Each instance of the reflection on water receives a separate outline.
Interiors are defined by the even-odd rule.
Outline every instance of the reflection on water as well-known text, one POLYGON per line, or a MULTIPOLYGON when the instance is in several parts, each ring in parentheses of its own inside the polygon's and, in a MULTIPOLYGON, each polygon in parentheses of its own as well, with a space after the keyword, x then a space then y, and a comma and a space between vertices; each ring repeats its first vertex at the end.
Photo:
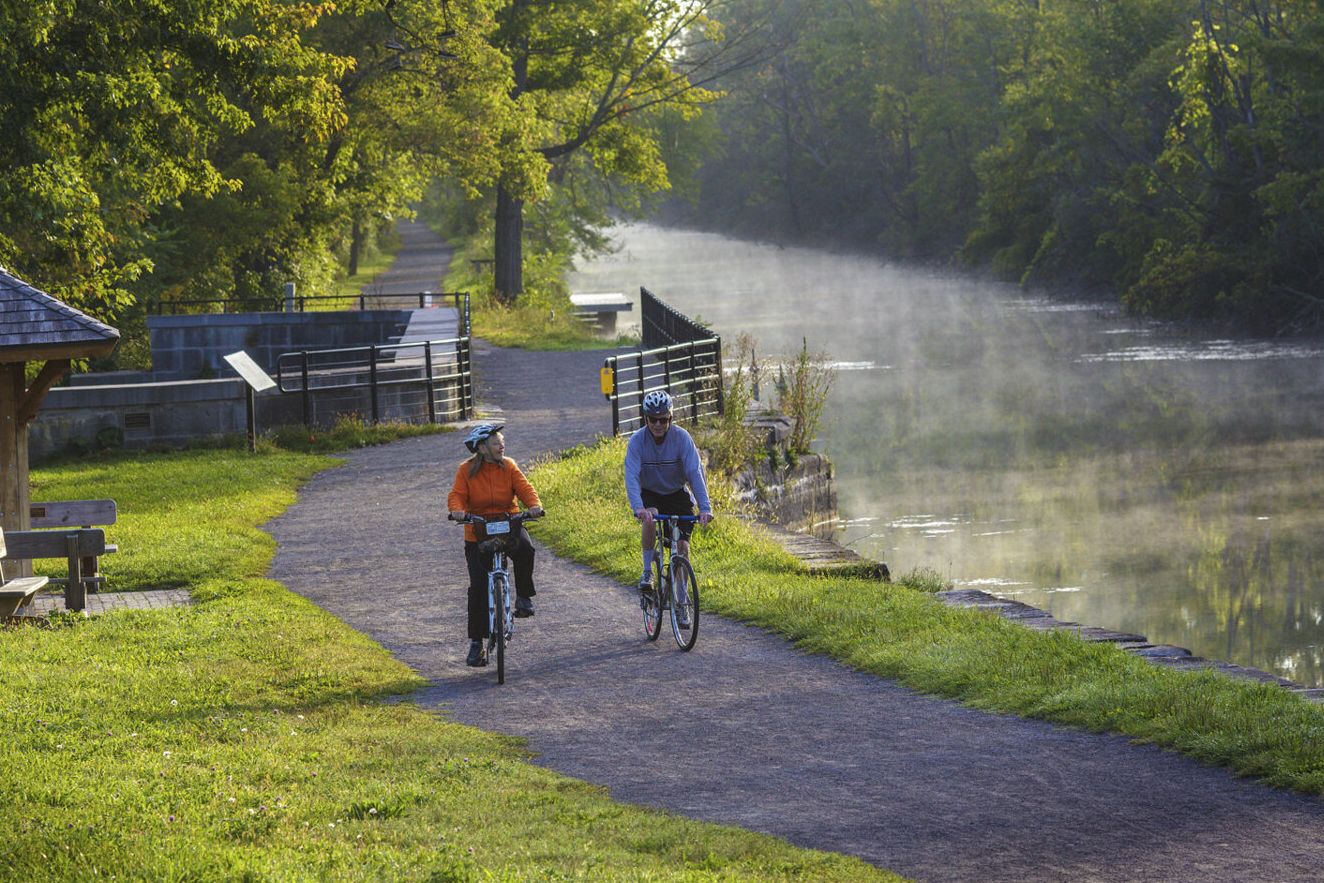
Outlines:
POLYGON ((757 338, 761 357, 798 351, 802 338, 839 364, 819 444, 837 465, 841 542, 888 563, 894 573, 929 567, 955 582, 1033 604, 1064 620, 1136 632, 1210 656, 1274 671, 1308 685, 1324 685, 1324 433, 1319 423, 1324 412, 1324 345, 1201 339, 1127 319, 1108 305, 1054 303, 1008 287, 812 249, 780 248, 640 225, 622 229, 620 253, 590 262, 571 280, 573 289, 637 291, 641 285, 727 336, 746 330, 757 338))

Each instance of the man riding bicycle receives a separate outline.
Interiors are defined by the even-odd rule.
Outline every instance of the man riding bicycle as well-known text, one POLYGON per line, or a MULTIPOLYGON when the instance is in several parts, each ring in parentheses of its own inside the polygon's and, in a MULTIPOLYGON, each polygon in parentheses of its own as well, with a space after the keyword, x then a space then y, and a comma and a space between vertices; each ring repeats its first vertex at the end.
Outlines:
MULTIPOLYGON (((707 524, 713 517, 702 464, 697 447, 687 430, 672 424, 672 398, 666 391, 653 391, 644 395, 641 408, 646 424, 630 436, 625 457, 625 486, 631 509, 642 525, 643 576, 640 581, 641 593, 650 587, 653 563, 656 525, 653 516, 658 513, 670 515, 693 515, 697 501, 699 524, 707 524)), ((683 522, 680 526, 682 535, 677 552, 688 557, 688 541, 693 525, 683 522)))

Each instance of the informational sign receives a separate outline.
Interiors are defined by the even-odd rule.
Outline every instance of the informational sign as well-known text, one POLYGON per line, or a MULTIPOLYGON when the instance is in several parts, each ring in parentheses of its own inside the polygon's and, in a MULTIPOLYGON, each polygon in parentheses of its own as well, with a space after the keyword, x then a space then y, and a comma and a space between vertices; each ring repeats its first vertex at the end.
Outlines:
POLYGON ((250 451, 256 451, 257 436, 255 394, 277 386, 276 382, 243 350, 222 357, 238 373, 247 384, 246 397, 247 438, 250 451))
POLYGON ((247 353, 241 350, 224 356, 225 361, 232 366, 256 393, 275 387, 276 383, 247 353))

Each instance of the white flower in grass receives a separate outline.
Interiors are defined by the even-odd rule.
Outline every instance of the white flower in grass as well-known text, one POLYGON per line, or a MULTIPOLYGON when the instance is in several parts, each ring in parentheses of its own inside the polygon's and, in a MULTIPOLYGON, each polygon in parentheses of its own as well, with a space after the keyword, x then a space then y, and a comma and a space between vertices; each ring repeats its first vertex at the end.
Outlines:
POLYGON ((163 756, 167 758, 171 756, 171 752, 168 750, 164 751, 163 752, 163 756))
POLYGON ((173 700, 170 700, 170 705, 173 706, 177 706, 179 702, 175 699, 171 699, 173 700))

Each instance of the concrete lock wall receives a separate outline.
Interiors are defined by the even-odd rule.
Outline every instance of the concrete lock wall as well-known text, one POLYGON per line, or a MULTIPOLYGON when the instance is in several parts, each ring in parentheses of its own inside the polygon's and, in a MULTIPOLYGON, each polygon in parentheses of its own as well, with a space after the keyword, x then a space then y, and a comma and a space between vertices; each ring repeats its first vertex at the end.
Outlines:
POLYGON ((155 444, 181 444, 195 438, 246 431, 245 383, 237 378, 220 380, 61 387, 50 390, 29 429, 29 451, 34 460, 77 446, 142 448, 155 444))
POLYGON ((274 374, 277 357, 286 352, 365 346, 398 340, 408 326, 411 314, 410 310, 373 310, 303 313, 265 313, 153 316, 148 318, 154 380, 201 379, 226 376, 231 373, 222 356, 242 349, 270 373, 274 374))
MULTIPOLYGON (((247 432, 246 384, 238 378, 228 379, 61 387, 50 390, 29 430, 29 454, 35 461, 73 448, 180 446, 196 439, 247 432)), ((371 389, 365 387, 349 389, 313 390, 309 398, 309 425, 326 429, 348 414, 370 420, 372 405, 371 389)), ((420 382, 378 388, 378 418, 384 421, 423 423, 429 419, 425 385, 420 382)), ((301 394, 271 390, 255 395, 256 426, 260 433, 281 425, 302 425, 305 407, 301 394)), ((442 399, 457 396, 456 384, 436 384, 436 394, 442 399)))
MULTIPOLYGON (((412 311, 380 310, 367 312, 169 316, 149 318, 154 364, 164 370, 77 376, 69 385, 50 389, 29 429, 29 455, 36 460, 71 449, 123 446, 130 449, 183 445, 195 439, 247 432, 246 387, 222 357, 243 349, 274 376, 276 358, 284 352, 386 344, 401 337, 412 311), (220 379, 198 379, 199 374, 218 374, 220 379)), ((387 351, 378 380, 409 382, 378 385, 377 416, 383 421, 426 422, 430 418, 422 362, 390 365, 395 355, 387 351)), ((308 425, 327 428, 348 414, 369 421, 373 411, 371 390, 367 386, 350 389, 312 389, 307 402, 308 425)), ((256 423, 259 433, 280 425, 304 424, 305 404, 302 394, 271 390, 255 396, 256 423)), ((458 382, 436 382, 437 401, 458 400, 458 382)), ((368 383, 368 372, 351 370, 334 377, 336 384, 368 383)), ((438 420, 455 416, 438 412, 438 420)))

